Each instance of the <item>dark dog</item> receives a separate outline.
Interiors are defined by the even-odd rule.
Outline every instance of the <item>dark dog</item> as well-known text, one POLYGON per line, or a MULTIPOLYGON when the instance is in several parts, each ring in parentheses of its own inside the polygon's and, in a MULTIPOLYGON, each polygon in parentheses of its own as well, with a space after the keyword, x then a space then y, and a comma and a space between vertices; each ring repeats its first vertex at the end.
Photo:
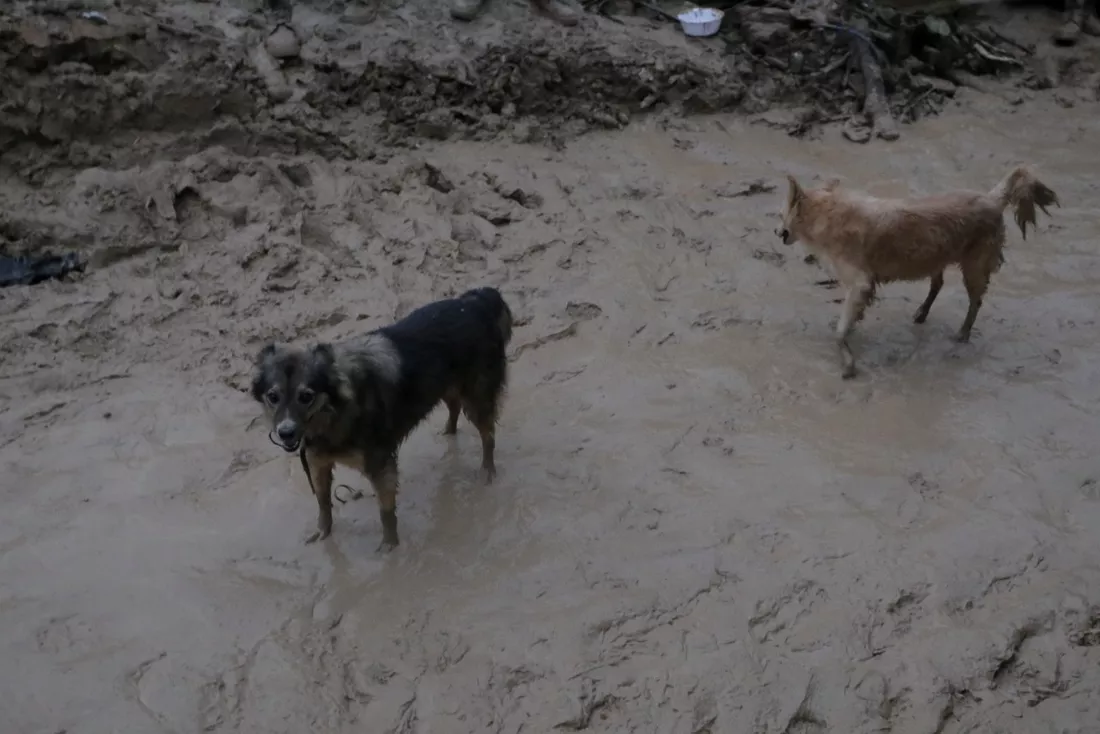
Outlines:
POLYGON ((334 466, 340 464, 359 470, 370 479, 378 499, 383 534, 382 547, 391 548, 399 543, 396 514, 398 479, 397 453, 402 443, 442 400, 450 411, 444 433, 456 434, 459 413, 463 411, 479 432, 482 443, 482 472, 487 483, 495 477, 495 427, 507 379, 506 347, 511 337, 512 313, 498 290, 487 286, 423 306, 396 323, 343 342, 318 344, 308 349, 268 343, 256 357, 251 393, 263 405, 271 423, 272 441, 288 452, 298 452, 319 506, 317 531, 307 538, 308 543, 330 536, 332 523, 332 483, 334 466))

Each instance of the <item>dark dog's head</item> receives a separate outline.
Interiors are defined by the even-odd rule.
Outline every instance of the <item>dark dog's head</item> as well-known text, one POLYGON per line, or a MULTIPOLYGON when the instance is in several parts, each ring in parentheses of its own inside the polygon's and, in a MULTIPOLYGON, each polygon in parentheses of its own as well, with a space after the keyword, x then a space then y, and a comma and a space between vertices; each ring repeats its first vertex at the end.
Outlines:
POLYGON ((272 441, 289 452, 297 451, 310 428, 324 430, 319 424, 327 420, 334 412, 340 400, 340 381, 332 346, 322 343, 309 350, 268 343, 256 356, 251 388, 251 395, 263 405, 270 422, 269 436, 272 441))

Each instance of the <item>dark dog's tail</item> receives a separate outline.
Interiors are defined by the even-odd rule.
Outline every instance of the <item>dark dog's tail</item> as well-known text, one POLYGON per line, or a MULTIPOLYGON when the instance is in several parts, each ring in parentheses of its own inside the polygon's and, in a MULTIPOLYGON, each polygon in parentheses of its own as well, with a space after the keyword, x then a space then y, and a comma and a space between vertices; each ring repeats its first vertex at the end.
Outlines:
POLYGON ((494 320, 505 345, 509 343, 512 335, 513 319, 512 312, 499 291, 492 287, 480 287, 465 292, 460 298, 476 300, 489 313, 494 320))
POLYGON ((1046 207, 1052 205, 1061 206, 1054 191, 1040 181, 1025 167, 1020 166, 1010 171, 989 194, 1003 209, 1011 206, 1014 210, 1014 217, 1021 231, 1023 237, 1026 241, 1028 225, 1036 226, 1036 207, 1040 208, 1047 216, 1051 216, 1046 207))

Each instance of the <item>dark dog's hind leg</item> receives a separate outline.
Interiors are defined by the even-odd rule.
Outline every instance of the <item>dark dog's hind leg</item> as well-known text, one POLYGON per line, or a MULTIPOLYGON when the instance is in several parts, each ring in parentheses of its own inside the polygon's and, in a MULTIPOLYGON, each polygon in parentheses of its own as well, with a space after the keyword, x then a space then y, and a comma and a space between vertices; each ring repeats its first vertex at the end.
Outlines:
POLYGON ((479 379, 468 395, 464 396, 463 406, 467 416, 477 429, 482 440, 482 460, 481 467, 482 477, 485 483, 491 483, 496 477, 495 456, 495 433, 501 399, 504 389, 504 373, 502 368, 492 369, 479 379))
POLYGON ((448 419, 443 432, 444 435, 455 435, 457 432, 457 424, 461 409, 461 402, 459 398, 452 394, 448 394, 444 397, 444 401, 448 409, 448 419))
POLYGON ((306 544, 327 538, 331 534, 332 524, 332 499, 331 495, 334 465, 330 462, 321 460, 317 455, 310 456, 308 462, 305 452, 301 456, 303 466, 308 466, 310 483, 318 503, 318 512, 317 531, 306 538, 306 544))
POLYGON ((399 476, 395 457, 390 459, 378 470, 371 473, 370 478, 375 490, 379 507, 380 519, 383 531, 383 538, 378 550, 391 550, 399 544, 396 513, 396 499, 399 476))
POLYGON ((489 418, 479 415, 475 425, 480 435, 482 443, 482 459, 481 470, 483 479, 486 483, 490 483, 496 478, 495 456, 495 418, 489 418))

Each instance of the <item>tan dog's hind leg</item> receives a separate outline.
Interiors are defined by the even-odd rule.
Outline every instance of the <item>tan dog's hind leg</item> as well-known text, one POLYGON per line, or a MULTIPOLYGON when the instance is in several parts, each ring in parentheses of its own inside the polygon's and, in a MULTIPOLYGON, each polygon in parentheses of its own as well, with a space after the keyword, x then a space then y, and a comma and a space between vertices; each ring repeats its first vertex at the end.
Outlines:
POLYGON ((306 538, 307 544, 330 537, 332 526, 332 486, 334 466, 332 462, 321 458, 315 454, 308 455, 308 461, 311 481, 318 505, 317 531, 306 538))
POLYGON ((963 277, 969 300, 969 308, 963 323, 955 337, 955 341, 959 343, 965 343, 969 342, 971 331, 978 313, 983 303, 984 296, 989 284, 991 274, 981 267, 981 263, 963 263, 963 277))
POLYGON ((932 306, 944 284, 944 273, 942 271, 930 278, 930 285, 928 294, 925 300, 918 308, 913 317, 913 322, 917 324, 923 324, 926 320, 932 306))

